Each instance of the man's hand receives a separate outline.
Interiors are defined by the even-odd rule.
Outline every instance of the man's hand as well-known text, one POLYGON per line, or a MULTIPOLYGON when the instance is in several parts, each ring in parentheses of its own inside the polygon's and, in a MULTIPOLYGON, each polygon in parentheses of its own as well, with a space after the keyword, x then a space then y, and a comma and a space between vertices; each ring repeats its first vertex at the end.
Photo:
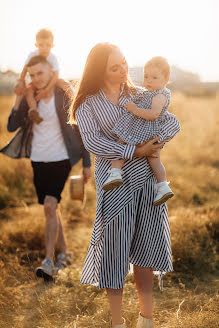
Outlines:
POLYGON ((91 176, 91 168, 89 167, 84 167, 83 170, 83 175, 84 183, 87 183, 88 180, 91 176))
POLYGON ((128 102, 127 104, 126 102, 126 107, 127 111, 133 113, 134 115, 137 109, 136 103, 135 105, 133 102, 128 102))
POLYGON ((20 80, 18 80, 14 88, 14 93, 18 96, 24 95, 25 89, 26 89, 24 81, 20 80))
POLYGON ((46 97, 48 92, 49 91, 45 88, 46 89, 39 90, 37 91, 37 95, 35 97, 36 101, 38 101, 46 97))

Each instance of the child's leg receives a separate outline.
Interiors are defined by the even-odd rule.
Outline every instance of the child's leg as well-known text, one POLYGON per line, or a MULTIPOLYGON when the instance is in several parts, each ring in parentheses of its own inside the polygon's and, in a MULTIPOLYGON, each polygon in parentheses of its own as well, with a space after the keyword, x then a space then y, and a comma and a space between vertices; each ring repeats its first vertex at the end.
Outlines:
POLYGON ((156 177, 158 183, 166 181, 166 175, 165 168, 161 161, 160 156, 160 150, 159 150, 157 151, 156 152, 157 158, 153 157, 147 157, 147 158, 152 169, 156 177))
POLYGON ((37 103, 34 96, 34 87, 33 89, 32 85, 29 85, 26 90, 26 98, 29 108, 36 109, 37 109, 37 103))
POLYGON ((26 88, 25 96, 26 94, 26 98, 29 108, 28 114, 30 119, 35 123, 40 124, 43 120, 40 116, 38 111, 37 110, 37 102, 34 96, 35 90, 31 84, 26 88))
POLYGON ((63 90, 67 93, 68 96, 73 97, 74 94, 71 83, 70 82, 63 79, 58 79, 56 83, 56 86, 63 90))
POLYGON ((124 164, 125 160, 121 159, 122 160, 112 160, 111 163, 111 167, 113 168, 120 169, 121 170, 124 164))
MULTIPOLYGON (((114 168, 119 169, 121 170, 125 162, 126 161, 122 159, 120 160, 115 160, 111 161, 111 167, 114 168)), ((123 140, 119 138, 120 139, 115 140, 118 142, 124 144, 126 144, 123 140)))
MULTIPOLYGON (((111 190, 123 184, 122 173, 122 168, 124 164, 125 160, 121 159, 122 160, 112 160, 111 163, 111 168, 109 171, 110 174, 108 178, 104 183, 102 189, 105 190, 111 190)), ((119 139, 116 141, 124 144, 124 141, 120 139, 119 139)))
POLYGON ((154 205, 156 206, 160 205, 165 202, 170 198, 174 196, 174 194, 168 185, 170 183, 168 182, 167 182, 165 169, 163 165, 160 160, 160 150, 156 151, 157 158, 149 157, 148 158, 149 163, 157 179, 157 183, 155 186, 156 194, 154 200, 154 205))

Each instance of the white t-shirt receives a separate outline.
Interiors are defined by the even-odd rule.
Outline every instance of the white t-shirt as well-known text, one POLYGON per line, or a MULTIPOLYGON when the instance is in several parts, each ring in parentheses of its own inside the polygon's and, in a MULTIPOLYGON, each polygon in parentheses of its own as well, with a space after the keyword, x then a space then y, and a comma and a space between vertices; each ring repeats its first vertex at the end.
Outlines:
POLYGON ((33 135, 31 153, 30 160, 38 162, 51 162, 64 160, 69 158, 62 134, 58 117, 56 112, 54 95, 49 102, 45 104, 44 100, 39 100, 37 111, 38 109, 39 114, 44 120, 39 124, 33 123, 33 135))
MULTIPOLYGON (((59 66, 57 58, 54 54, 50 52, 50 53, 46 58, 48 62, 49 62, 51 66, 53 71, 59 71, 59 66)), ((29 54, 25 62, 25 65, 27 65, 31 58, 37 56, 39 56, 39 51, 38 49, 34 51, 29 54)))

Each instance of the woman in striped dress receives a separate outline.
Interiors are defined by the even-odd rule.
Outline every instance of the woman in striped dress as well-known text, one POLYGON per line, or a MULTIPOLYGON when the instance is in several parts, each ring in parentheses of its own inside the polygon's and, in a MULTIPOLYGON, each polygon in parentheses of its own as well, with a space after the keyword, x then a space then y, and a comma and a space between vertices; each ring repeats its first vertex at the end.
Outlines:
POLYGON ((112 315, 112 328, 126 327, 125 321, 122 317, 122 297, 125 278, 130 271, 130 264, 134 265, 134 276, 139 298, 140 311, 138 319, 137 328, 153 328, 152 309, 152 293, 153 271, 162 280, 162 275, 167 272, 173 271, 172 265, 169 222, 166 203, 159 206, 153 206, 155 177, 145 156, 152 156, 164 143, 154 144, 160 139, 158 137, 141 146, 119 143, 112 129, 119 118, 127 101, 132 101, 139 91, 132 87, 128 81, 127 76, 128 67, 125 59, 118 47, 107 43, 102 43, 95 46, 89 53, 82 78, 70 112, 70 121, 76 120, 86 149, 95 154, 95 177, 97 193, 97 200, 96 217, 90 243, 85 261, 81 278, 81 283, 94 285, 101 289, 106 288, 112 315), (123 185, 110 191, 103 191, 102 186, 107 177, 111 164, 111 160, 119 159, 126 159, 123 169, 123 185))

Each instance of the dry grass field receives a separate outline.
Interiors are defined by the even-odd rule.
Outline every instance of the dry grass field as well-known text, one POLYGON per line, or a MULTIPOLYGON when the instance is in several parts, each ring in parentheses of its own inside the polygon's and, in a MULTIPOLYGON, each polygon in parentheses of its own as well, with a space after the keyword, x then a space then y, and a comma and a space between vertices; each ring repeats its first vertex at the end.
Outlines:
MULTIPOLYGON (((162 157, 175 197, 168 202, 171 230, 174 272, 164 276, 164 293, 159 292, 156 277, 154 281, 154 315, 156 328, 217 328, 219 320, 217 313, 217 289, 218 279, 216 262, 219 219, 219 99, 212 97, 186 97, 181 94, 174 94, 170 111, 177 115, 181 123, 182 131, 175 139, 165 146, 162 157)), ((32 182, 31 166, 28 159, 14 160, 0 154, 0 291, 0 328, 108 328, 110 315, 105 291, 91 286, 80 285, 79 280, 89 242, 95 215, 95 187, 93 177, 86 187, 87 199, 85 208, 81 209, 80 203, 70 200, 68 192, 68 184, 66 184, 61 205, 65 230, 70 251, 73 251, 74 263, 59 274, 54 284, 46 284, 34 277, 34 269, 44 257, 44 219, 42 206, 38 206, 32 182)), ((123 312, 128 328, 135 328, 138 311, 138 300, 132 275, 127 275, 124 291, 123 312)), ((13 97, 4 96, 0 98, 0 148, 13 136, 6 129, 7 118, 13 103, 13 97)), ((81 163, 72 169, 73 174, 80 173, 81 163)))

